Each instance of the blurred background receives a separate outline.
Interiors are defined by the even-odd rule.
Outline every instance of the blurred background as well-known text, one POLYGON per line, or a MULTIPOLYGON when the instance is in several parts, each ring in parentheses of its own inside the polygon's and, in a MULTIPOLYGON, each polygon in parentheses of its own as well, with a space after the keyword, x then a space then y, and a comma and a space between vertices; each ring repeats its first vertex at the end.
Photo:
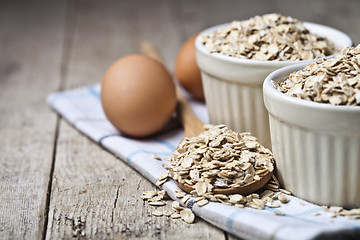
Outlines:
MULTIPOLYGON (((152 41, 159 47, 168 67, 173 70, 174 61, 177 52, 182 43, 190 36, 210 26, 237 20, 244 20, 256 15, 275 12, 291 16, 300 20, 324 24, 342 30, 350 36, 355 44, 360 43, 360 5, 358 0, 304 0, 300 1, 288 0, 200 0, 196 1, 188 0, 177 1, 173 0, 109 0, 105 1, 95 0, 41 1, 36 0, 28 1, 8 1, 0 0, 0 73, 10 72, 19 67, 21 59, 20 55, 30 51, 36 47, 38 51, 46 52, 50 49, 60 48, 62 56, 62 68, 71 75, 71 85, 78 86, 85 83, 75 81, 79 74, 90 82, 98 82, 101 78, 108 65, 121 56, 138 51, 138 43, 143 39, 148 39, 152 41)), ((63 75, 67 78, 68 74, 63 75)))

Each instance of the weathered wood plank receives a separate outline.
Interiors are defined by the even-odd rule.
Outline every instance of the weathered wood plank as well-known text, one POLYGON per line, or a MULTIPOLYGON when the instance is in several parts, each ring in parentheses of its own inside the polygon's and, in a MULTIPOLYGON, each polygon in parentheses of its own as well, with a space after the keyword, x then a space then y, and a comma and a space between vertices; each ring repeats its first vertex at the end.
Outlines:
POLYGON ((142 0, 143 1, 136 1, 136 8, 140 10, 137 15, 132 18, 133 22, 131 27, 137 29, 132 36, 137 49, 140 41, 146 39, 152 42, 158 49, 160 54, 161 54, 165 64, 171 73, 173 71, 177 52, 182 42, 182 38, 183 32, 182 33, 183 23, 176 18, 177 11, 176 7, 178 3, 176 1, 160 0, 150 2, 142 0))
POLYGON ((0 5, 0 239, 41 239, 43 234, 46 215, 47 194, 52 162, 56 123, 56 115, 50 112, 45 103, 47 93, 57 90, 60 82, 60 70, 63 40, 63 32, 66 10, 66 2, 62 1, 2 1, 0 5))
POLYGON ((332 0, 314 1, 310 0, 300 1, 296 1, 276 0, 277 11, 281 13, 289 15, 295 17, 304 21, 313 22, 329 26, 340 30, 344 32, 350 36, 355 44, 360 44, 360 18, 359 16, 360 2, 355 0, 346 0, 342 1, 332 0))
POLYGON ((360 44, 360 23, 358 14, 360 7, 359 1, 355 0, 345 0, 341 1, 333 0, 325 0, 317 1, 307 0, 299 1, 277 0, 258 0, 246 1, 228 0, 224 1, 208 0, 193 1, 189 0, 183 0, 178 3, 177 9, 181 9, 178 18, 185 23, 184 28, 185 36, 189 36, 208 27, 236 20, 242 20, 247 19, 255 15, 276 12, 294 17, 304 21, 308 21, 322 24, 342 30, 352 38, 355 44, 360 44))
POLYGON ((186 236, 195 239, 208 239, 212 236, 216 239, 223 238, 223 233, 207 224, 199 218, 194 225, 189 225, 179 220, 173 220, 151 216, 151 212, 154 208, 143 202, 140 198, 143 191, 156 189, 152 184, 122 162, 76 131, 73 127, 62 121, 54 176, 47 239, 53 239, 77 237, 83 236, 87 238, 98 238, 157 239, 180 239, 186 236))
POLYGON ((244 2, 245 1, 229 0, 224 1, 208 0, 204 0, 196 1, 187 0, 183 1, 179 1, 178 11, 180 11, 179 17, 184 24, 183 29, 185 37, 188 37, 209 27, 224 23, 230 22, 234 20, 242 20, 247 19, 253 16, 265 13, 275 6, 273 5, 273 1, 255 0, 244 2))
MULTIPOLYGON (((157 218, 151 215, 152 208, 139 199, 143 191, 156 189, 153 185, 124 163, 85 137, 65 122, 61 120, 56 157, 49 213, 49 219, 46 239, 69 238, 74 236, 90 238, 163 239, 181 239, 185 237, 195 239, 224 239, 223 232, 199 219, 196 224, 190 225, 178 220, 172 220, 165 218, 157 218)), ((136 1, 78 2, 75 26, 75 33, 70 45, 71 49, 66 78, 65 88, 72 88, 89 84, 99 82, 107 67, 116 59, 128 53, 139 52, 138 45, 142 39, 149 39, 159 46, 170 67, 178 49, 172 45, 179 41, 175 31, 177 25, 172 21, 168 3, 164 0, 151 1, 136 1)))

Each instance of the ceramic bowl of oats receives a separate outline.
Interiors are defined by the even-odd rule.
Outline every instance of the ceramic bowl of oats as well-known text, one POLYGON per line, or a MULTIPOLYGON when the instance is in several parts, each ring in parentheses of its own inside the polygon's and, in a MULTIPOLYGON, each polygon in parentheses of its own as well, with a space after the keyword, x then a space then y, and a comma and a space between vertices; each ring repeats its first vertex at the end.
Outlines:
POLYGON ((267 14, 262 16, 258 16, 242 21, 237 21, 209 28, 199 34, 195 42, 197 62, 201 71, 206 103, 208 109, 210 122, 214 124, 224 124, 234 131, 241 132, 247 131, 258 137, 261 143, 267 147, 271 147, 269 130, 268 115, 263 103, 262 84, 267 75, 280 68, 301 62, 310 62, 316 59, 332 56, 344 47, 353 45, 351 39, 344 33, 329 27, 313 23, 304 23, 292 18, 276 14, 267 14))
POLYGON ((311 64, 303 64, 290 66, 271 73, 266 79, 263 86, 264 102, 269 113, 272 149, 276 162, 278 179, 285 188, 291 191, 297 196, 318 204, 356 207, 360 206, 360 91, 360 44, 356 48, 350 47, 343 49, 341 53, 333 58, 321 60, 311 64))

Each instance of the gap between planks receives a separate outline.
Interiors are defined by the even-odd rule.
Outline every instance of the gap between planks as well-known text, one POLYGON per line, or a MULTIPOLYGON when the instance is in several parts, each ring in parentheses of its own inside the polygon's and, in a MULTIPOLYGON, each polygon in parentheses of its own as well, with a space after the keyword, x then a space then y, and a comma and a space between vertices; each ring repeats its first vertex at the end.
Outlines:
MULTIPOLYGON (((73 40, 75 30, 76 20, 77 4, 72 11, 72 7, 73 3, 68 0, 66 2, 66 12, 65 16, 64 33, 60 70, 60 79, 58 87, 58 91, 63 91, 66 84, 66 78, 68 71, 71 48, 73 40)), ((62 118, 59 114, 56 119, 55 132, 53 147, 52 160, 47 191, 46 200, 45 213, 45 217, 42 235, 42 239, 45 240, 46 238, 48 227, 50 206, 52 189, 53 180, 55 167, 57 147, 59 135, 60 127, 60 123, 62 118)))

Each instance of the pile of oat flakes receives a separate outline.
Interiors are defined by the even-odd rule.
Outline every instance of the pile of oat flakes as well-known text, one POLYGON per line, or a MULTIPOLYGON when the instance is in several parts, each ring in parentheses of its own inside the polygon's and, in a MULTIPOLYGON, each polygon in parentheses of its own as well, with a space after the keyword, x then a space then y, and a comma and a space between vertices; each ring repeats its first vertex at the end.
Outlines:
MULTIPOLYGON (((285 189, 281 189, 278 181, 274 175, 270 180, 263 188, 256 192, 245 196, 238 194, 227 195, 221 194, 214 194, 212 191, 214 187, 219 188, 225 188, 230 186, 234 186, 239 183, 234 183, 235 179, 240 179, 240 185, 249 182, 249 179, 255 180, 260 171, 273 171, 274 160, 271 151, 259 144, 256 138, 246 133, 236 133, 228 129, 223 125, 205 125, 205 131, 197 137, 186 139, 173 154, 172 156, 165 159, 170 163, 164 166, 167 170, 157 178, 156 186, 160 187, 167 181, 171 179, 185 183, 193 187, 193 191, 188 194, 180 189, 175 190, 175 195, 179 201, 172 201, 171 205, 171 209, 159 210, 159 207, 167 207, 167 201, 168 197, 165 190, 157 191, 144 191, 141 198, 156 209, 151 214, 157 217, 168 217, 172 219, 180 219, 190 224, 194 222, 195 216, 191 209, 194 204, 200 207, 207 205, 211 201, 240 208, 249 207, 261 210, 267 208, 279 208, 283 204, 289 203, 290 199, 287 195, 292 193, 285 189), (226 172, 233 168, 236 169, 241 177, 228 176, 226 172), (242 177, 248 174, 252 175, 249 177, 242 177), (172 170, 174 176, 170 175, 172 170), (193 160, 186 160, 190 157, 193 160), (222 173, 223 169, 226 173, 222 173)), ((335 206, 328 207, 324 206, 322 211, 330 213, 330 217, 335 217, 342 216, 351 219, 360 219, 360 209, 354 209, 348 210, 335 206)), ((310 215, 317 216, 323 215, 320 211, 310 215)), ((158 160, 162 160, 159 156, 153 154, 152 157, 158 160)), ((283 213, 276 211, 272 211, 276 215, 283 215, 283 213)), ((298 204, 304 205, 303 201, 298 204)))
POLYGON ((194 193, 202 197, 207 193, 211 193, 213 188, 221 188, 238 187, 254 180, 259 180, 261 175, 274 170, 274 160, 271 151, 260 144, 256 137, 252 136, 248 133, 237 133, 228 129, 225 125, 205 125, 204 130, 199 136, 184 139, 176 150, 169 159, 170 163, 168 167, 173 173, 173 179, 182 184, 186 184, 194 188, 194 193))
MULTIPOLYGON (((265 173, 274 171, 274 160, 271 151, 260 144, 256 138, 247 133, 237 133, 230 130, 224 125, 204 125, 204 131, 198 136, 184 139, 172 156, 167 159, 170 163, 166 167, 168 170, 161 174, 157 181, 156 185, 160 186, 171 178, 182 184, 186 184, 193 189, 189 195, 179 189, 175 192, 176 197, 181 199, 183 206, 190 200, 200 206, 204 206, 211 201, 242 208, 246 206, 258 209, 264 209, 265 207, 276 208, 280 207, 280 203, 287 203, 290 199, 283 194, 292 194, 284 189, 280 189, 277 179, 273 176, 260 193, 253 193, 246 196, 238 194, 227 195, 214 193, 212 189, 223 189, 240 186, 259 179, 265 173)), ((186 208, 182 208, 178 202, 172 203, 172 212, 166 209, 164 212, 154 211, 152 215, 159 216, 169 216, 172 218, 181 218, 190 224, 192 216, 186 208)), ((165 195, 165 191, 156 192, 152 191, 148 191, 143 194, 142 198, 147 201, 152 206, 163 206, 167 204, 163 200, 165 195)), ((162 160, 158 156, 154 156, 155 159, 162 160)))
POLYGON ((280 91, 291 96, 316 102, 323 103, 329 103, 333 105, 345 105, 360 106, 360 44, 356 47, 350 47, 344 48, 340 54, 330 59, 317 61, 316 63, 310 64, 303 69, 289 75, 288 79, 280 83, 276 88, 280 91))
POLYGON ((202 35, 202 41, 205 47, 212 53, 220 53, 227 56, 249 59, 275 61, 287 61, 308 60, 325 57, 338 52, 334 44, 325 38, 309 32, 302 22, 296 19, 278 14, 273 13, 260 16, 256 16, 247 20, 241 21, 233 21, 230 25, 209 33, 202 35))

